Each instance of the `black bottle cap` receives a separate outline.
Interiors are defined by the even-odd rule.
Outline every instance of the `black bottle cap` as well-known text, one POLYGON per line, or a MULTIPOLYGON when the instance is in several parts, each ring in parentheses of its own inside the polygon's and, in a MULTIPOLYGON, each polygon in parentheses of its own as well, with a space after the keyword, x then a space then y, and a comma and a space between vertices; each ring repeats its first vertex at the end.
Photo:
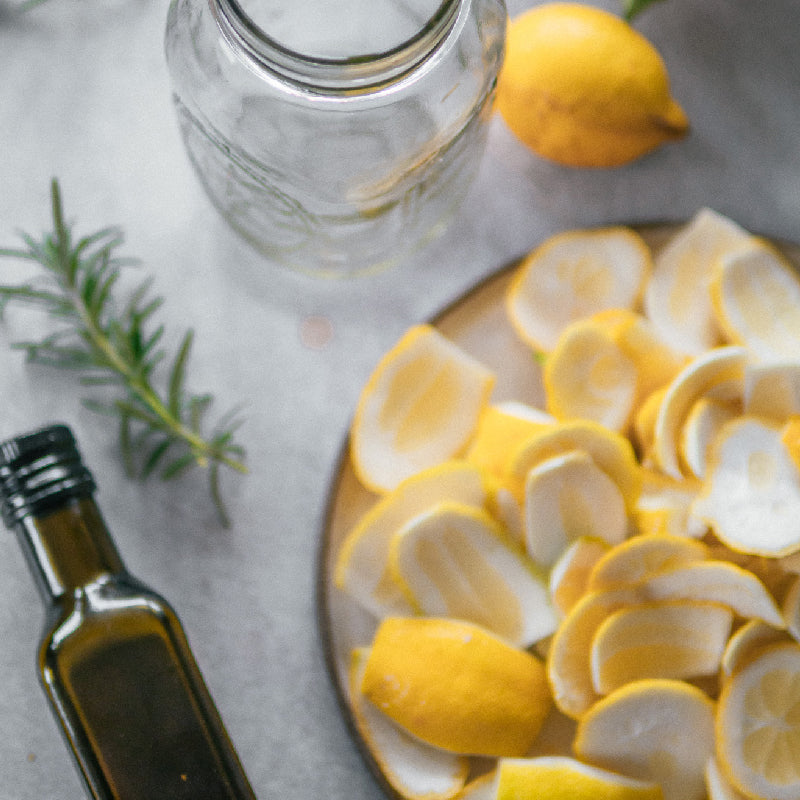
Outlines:
POLYGON ((67 425, 55 424, 34 432, 16 437, 0 444, 0 508, 5 525, 10 528, 27 516, 38 516, 58 508, 70 500, 91 495, 95 488, 95 483, 89 471, 84 466, 73 435, 67 425))

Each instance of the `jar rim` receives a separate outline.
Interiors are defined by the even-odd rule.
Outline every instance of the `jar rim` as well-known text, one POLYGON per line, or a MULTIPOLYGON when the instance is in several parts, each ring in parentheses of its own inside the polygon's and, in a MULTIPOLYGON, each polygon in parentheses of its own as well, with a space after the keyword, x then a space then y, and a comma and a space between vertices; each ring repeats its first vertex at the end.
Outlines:
POLYGON ((306 54, 285 45, 269 35, 244 10, 239 0, 209 0, 212 12, 223 35, 234 50, 242 52, 260 67, 306 89, 315 89, 327 93, 349 93, 360 90, 369 90, 392 83, 412 71, 427 59, 452 28, 463 0, 441 0, 435 11, 413 36, 388 49, 345 57, 326 57, 306 54))

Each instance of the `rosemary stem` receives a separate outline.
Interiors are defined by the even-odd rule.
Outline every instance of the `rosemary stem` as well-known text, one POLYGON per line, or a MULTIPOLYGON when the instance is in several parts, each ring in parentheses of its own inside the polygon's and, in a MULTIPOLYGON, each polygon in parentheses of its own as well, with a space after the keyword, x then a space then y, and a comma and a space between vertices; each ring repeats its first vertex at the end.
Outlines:
POLYGON ((23 344, 30 361, 65 368, 92 370, 84 379, 88 385, 117 384, 123 393, 110 404, 92 403, 94 410, 117 414, 120 418, 120 445, 127 467, 145 477, 160 465, 160 476, 166 480, 195 465, 207 469, 211 495, 224 526, 229 521, 219 491, 219 466, 226 466, 242 474, 248 471, 243 461, 244 449, 232 440, 237 423, 230 414, 220 420, 209 436, 203 434, 203 418, 213 398, 210 394, 197 394, 184 390, 185 371, 193 337, 191 329, 186 332, 169 371, 166 392, 160 393, 150 379, 166 352, 157 346, 164 330, 163 324, 148 332, 147 322, 162 303, 162 298, 149 295, 149 280, 132 293, 123 307, 111 293, 122 268, 132 262, 114 255, 123 238, 118 228, 109 227, 75 240, 65 220, 57 180, 51 183, 52 230, 39 240, 21 233, 26 249, 0 248, 0 257, 23 258, 40 263, 56 282, 57 289, 38 289, 34 283, 17 286, 0 286, 0 319, 7 303, 17 301, 37 306, 62 321, 69 320, 68 327, 44 338, 23 344), (134 451, 141 456, 141 470, 135 469, 134 451))
POLYGON ((169 412, 160 398, 146 381, 132 371, 125 359, 121 357, 108 338, 97 325, 85 305, 75 285, 70 285, 69 290, 74 307, 78 310, 81 321, 90 337, 93 345, 102 355, 112 369, 122 375, 130 389, 157 418, 165 430, 170 431, 185 441, 192 451, 199 466, 207 467, 210 459, 216 460, 241 473, 246 473, 247 469, 243 463, 215 450, 201 437, 184 425, 169 412))
MULTIPOLYGON (((187 443, 199 467, 207 467, 210 460, 216 460, 242 473, 247 471, 243 463, 232 458, 212 447, 201 437, 173 416, 147 381, 137 374, 115 348, 87 307, 76 283, 76 271, 67 268, 63 270, 70 299, 93 345, 101 354, 111 369, 123 376, 132 393, 154 414, 163 429, 172 433, 187 443)), ((68 266, 70 258, 70 247, 69 232, 64 222, 62 206, 58 184, 54 181, 51 188, 52 208, 58 257, 61 265, 68 266)))

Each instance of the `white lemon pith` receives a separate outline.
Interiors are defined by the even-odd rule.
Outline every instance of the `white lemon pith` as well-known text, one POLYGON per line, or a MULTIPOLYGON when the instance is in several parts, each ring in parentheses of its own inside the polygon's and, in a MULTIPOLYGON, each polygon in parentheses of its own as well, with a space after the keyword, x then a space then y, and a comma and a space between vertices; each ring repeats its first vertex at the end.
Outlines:
POLYGON ((703 691, 685 682, 670 680, 642 680, 627 684, 594 705, 579 722, 574 747, 579 758, 603 768, 619 771, 632 777, 657 783, 661 787, 665 800, 705 800, 705 767, 714 750, 715 705, 703 691))
POLYGON ((696 356, 722 342, 722 333, 713 311, 710 289, 717 261, 726 253, 737 250, 751 241, 748 232, 734 222, 710 209, 701 209, 688 224, 672 238, 656 257, 652 278, 648 283, 644 296, 645 311, 663 340, 680 352, 696 356))
POLYGON ((517 645, 526 647, 552 634, 558 624, 549 598, 543 572, 508 538, 499 525, 486 512, 458 504, 444 503, 415 518, 396 534, 391 544, 390 565, 416 611, 422 615, 460 618, 480 624, 517 645))
POLYGON ((668 535, 634 536, 605 554, 596 563, 588 576, 587 588, 596 591, 621 588, 651 577, 665 570, 683 566, 709 558, 710 552, 707 546, 700 542, 680 536, 668 535))
POLYGON ((337 587, 345 591, 362 606, 379 618, 388 614, 411 613, 412 609, 401 587, 391 578, 389 564, 392 537, 414 518, 443 502, 456 502, 481 508, 486 504, 489 494, 484 477, 479 469, 463 462, 446 462, 419 473, 404 481, 392 492, 379 500, 347 535, 340 549, 335 566, 334 581, 337 587))
POLYGON ((686 601, 673 601, 626 607, 613 613, 598 627, 592 643, 591 664, 593 685, 597 694, 607 694, 634 680, 649 678, 694 678, 715 673, 718 669, 731 629, 734 613, 720 604, 686 601))
POLYGON ((543 399, 495 395, 495 373, 431 326, 417 326, 383 361, 365 388, 354 425, 353 472, 375 499, 372 506, 343 537, 335 567, 335 586, 369 614, 358 679, 352 679, 354 715, 389 782, 402 798, 501 800, 629 800, 800 800, 800 721, 800 551, 800 331, 792 301, 770 318, 753 306, 754 295, 793 297, 800 284, 784 256, 720 214, 704 209, 652 253, 638 233, 617 228, 562 233, 533 251, 504 285, 509 330, 541 365, 543 399), (426 381, 429 347, 444 366, 426 381), (689 281, 694 300, 685 299, 681 281, 689 281), (429 435, 440 450, 436 456, 423 440, 429 435))
POLYGON ((604 327, 593 319, 575 321, 566 328, 544 366, 544 379, 548 400, 548 409, 558 420, 591 419, 613 430, 622 431, 626 429, 636 400, 638 375, 636 366, 604 327))
POLYGON ((402 481, 423 469, 460 454, 474 433, 480 414, 488 399, 494 380, 492 373, 431 326, 422 325, 412 328, 380 361, 361 394, 351 430, 351 450, 354 468, 365 485, 378 492, 391 491, 402 481))
POLYGON ((786 555, 799 549, 797 520, 800 516, 800 474, 781 438, 781 430, 769 421, 751 417, 740 417, 726 424, 717 440, 711 457, 710 474, 702 495, 695 503, 695 513, 708 520, 721 540, 734 549, 772 556, 786 555))
POLYGON ((797 357, 797 343, 800 336, 800 281, 795 271, 771 245, 758 241, 748 246, 725 254, 717 264, 711 287, 712 300, 721 326, 730 340, 744 344, 757 358, 767 360, 792 359, 797 357))
POLYGON ((595 231, 577 231, 558 234, 550 238, 527 256, 514 277, 507 296, 508 317, 522 339, 538 350, 548 352, 556 346, 559 337, 569 324, 606 309, 634 307, 638 302, 652 268, 651 255, 642 238, 631 229, 609 228, 595 231))
POLYGON ((625 501, 619 488, 585 451, 577 450, 546 459, 528 471, 525 488, 525 538, 527 549, 536 562, 546 567, 552 567, 568 545, 580 537, 596 538, 611 544, 617 544, 626 538, 628 528, 625 501), (605 510, 601 519, 597 513, 598 507, 605 510))

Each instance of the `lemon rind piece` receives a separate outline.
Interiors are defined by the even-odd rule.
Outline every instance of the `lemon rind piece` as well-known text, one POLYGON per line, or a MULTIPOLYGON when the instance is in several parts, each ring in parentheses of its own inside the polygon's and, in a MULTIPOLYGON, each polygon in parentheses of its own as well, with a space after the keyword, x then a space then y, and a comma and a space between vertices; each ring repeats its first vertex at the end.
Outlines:
POLYGON ((732 220, 709 208, 702 208, 675 234, 655 258, 653 272, 644 294, 644 308, 663 340, 677 351, 694 357, 724 342, 712 305, 710 290, 713 265, 722 254, 750 242, 752 238, 748 232, 732 220))
POLYGON ((368 646, 353 649, 348 673, 351 709, 356 727, 387 782, 405 800, 453 800, 465 786, 470 768, 469 759, 431 746, 413 737, 380 712, 361 694, 360 687, 369 653, 368 646))
POLYGON ((572 757, 563 755, 547 756, 517 759, 503 758, 498 762, 495 800, 662 800, 663 795, 659 786, 651 781, 643 781, 612 771, 593 766, 572 757))
POLYGON ((552 705, 543 665, 535 656, 510 644, 478 625, 448 618, 405 618, 391 617, 381 622, 372 641, 361 688, 366 697, 412 735, 436 747, 459 754, 492 757, 525 755, 538 735, 552 705))
POLYGON ((529 253, 518 268, 507 290, 506 306, 509 319, 518 336, 538 352, 549 352, 554 348, 561 333, 569 323, 607 308, 633 308, 638 303, 652 267, 650 251, 641 236, 631 228, 618 226, 606 228, 575 230, 553 235, 529 253), (615 280, 599 275, 597 269, 587 272, 587 258, 597 258, 606 272, 615 276, 615 280), (586 283, 578 301, 574 292, 567 294, 568 288, 561 281, 586 283), (615 251, 620 243, 624 249, 623 254, 615 251), (565 297, 569 297, 569 306, 564 309, 565 297))
POLYGON ((456 457, 466 448, 476 429, 481 412, 488 403, 496 378, 491 370, 429 324, 420 324, 411 327, 379 361, 360 394, 350 431, 350 453, 353 470, 361 483, 368 489, 378 494, 389 492, 405 479, 421 470, 456 457))
POLYGON ((575 754, 581 759, 605 768, 621 771, 630 776, 660 784, 666 800, 705 800, 705 767, 714 750, 714 730, 715 704, 702 690, 686 682, 668 679, 646 679, 630 683, 601 699, 579 720, 574 745, 575 754))
POLYGON ((628 606, 609 615, 598 628, 593 639, 590 660, 593 685, 597 694, 606 695, 628 683, 649 678, 692 679, 715 674, 720 667, 722 656, 732 628, 733 613, 729 607, 715 602, 684 600, 668 600, 628 606))
POLYGON ((800 551, 800 531, 796 525, 800 513, 800 473, 783 441, 781 427, 766 419, 742 415, 724 425, 712 448, 706 480, 693 506, 694 515, 707 522, 719 540, 734 551, 769 557, 781 557, 800 551))
POLYGON ((744 762, 750 752, 753 756, 768 747, 776 755, 794 757, 794 749, 790 744, 780 753, 780 734, 789 734, 793 729, 796 738, 797 723, 788 711, 797 701, 798 676, 800 676, 800 645, 793 641, 768 645, 723 684, 718 704, 716 724, 716 757, 723 775, 739 791, 749 797, 763 796, 776 800, 793 800, 800 792, 800 773, 795 765, 793 770, 794 780, 789 780, 789 773, 784 769, 777 781, 768 780, 744 762), (774 690, 792 693, 791 697, 763 698, 752 681, 766 669, 770 671, 769 687, 774 690), (770 716, 774 720, 771 737, 767 726, 770 716), (750 721, 745 719, 745 711, 751 710, 750 721), (753 747, 748 746, 746 740, 752 741, 753 747))
POLYGON ((412 519, 394 535, 390 546, 389 566, 397 582, 404 590, 413 608, 419 615, 458 618, 479 624, 519 647, 526 648, 551 635, 557 626, 557 618, 549 598, 545 577, 489 514, 481 509, 458 503, 445 502, 412 519), (464 565, 464 557, 479 552, 485 559, 480 567, 464 565))
POLYGON ((389 567, 389 554, 392 536, 411 519, 446 499, 480 507, 488 501, 490 494, 482 472, 478 468, 463 461, 453 460, 421 472, 404 481, 391 493, 379 499, 347 534, 340 548, 333 570, 333 582, 336 587, 345 592, 375 617, 380 618, 389 614, 412 614, 413 610, 400 587, 391 578, 389 567))

